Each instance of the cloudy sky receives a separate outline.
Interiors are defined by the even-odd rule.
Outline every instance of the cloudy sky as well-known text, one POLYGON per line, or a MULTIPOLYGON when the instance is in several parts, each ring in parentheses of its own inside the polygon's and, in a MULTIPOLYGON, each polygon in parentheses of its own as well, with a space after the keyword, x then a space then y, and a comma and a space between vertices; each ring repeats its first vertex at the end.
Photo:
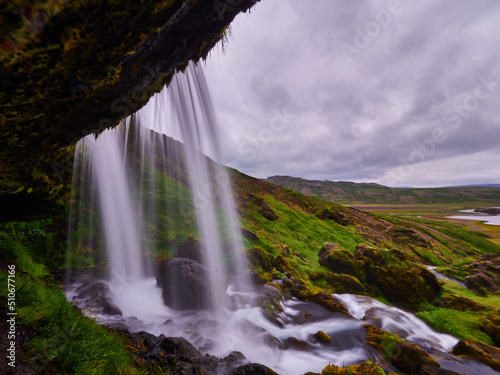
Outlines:
POLYGON ((288 175, 311 179, 330 180, 369 181, 391 186, 444 186, 477 183, 500 183, 500 3, 496 0, 427 0, 423 1, 397 0, 348 1, 344 0, 263 0, 248 14, 239 15, 232 25, 232 33, 224 50, 214 50, 206 64, 206 72, 222 132, 224 163, 255 177, 263 178, 274 175, 288 175))

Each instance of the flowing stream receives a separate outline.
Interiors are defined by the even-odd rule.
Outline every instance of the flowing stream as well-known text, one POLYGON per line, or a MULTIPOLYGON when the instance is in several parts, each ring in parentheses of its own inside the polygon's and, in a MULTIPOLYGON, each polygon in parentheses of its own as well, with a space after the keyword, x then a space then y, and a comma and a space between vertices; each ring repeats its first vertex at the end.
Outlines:
POLYGON ((294 299, 281 299, 279 313, 271 319, 258 304, 260 298, 277 290, 270 285, 255 289, 250 282, 230 180, 225 168, 205 156, 218 160, 217 125, 202 71, 190 64, 184 74, 176 74, 169 88, 153 97, 147 105, 116 128, 83 138, 76 146, 68 251, 68 268, 83 269, 68 279, 66 287, 67 298, 100 323, 136 332, 145 331, 156 335, 183 336, 202 352, 222 358, 235 351, 242 352, 247 361, 265 364, 281 374, 302 374, 308 371, 320 372, 328 364, 343 366, 380 358, 380 354, 366 344, 364 324, 368 323, 398 334, 433 354, 445 368, 458 369, 465 374, 495 374, 488 367, 448 354, 458 339, 434 331, 413 315, 370 298, 351 295, 337 295, 352 315, 333 313, 315 304, 294 299), (195 288, 180 287, 178 278, 196 270, 193 280, 203 274, 203 280, 195 288), (313 335, 321 330, 334 338, 330 343, 319 342, 313 335), (304 343, 300 348, 292 343, 297 339, 304 343), (197 289, 199 294, 189 296, 190 289, 197 289), (170 263, 173 257, 178 263, 170 263))

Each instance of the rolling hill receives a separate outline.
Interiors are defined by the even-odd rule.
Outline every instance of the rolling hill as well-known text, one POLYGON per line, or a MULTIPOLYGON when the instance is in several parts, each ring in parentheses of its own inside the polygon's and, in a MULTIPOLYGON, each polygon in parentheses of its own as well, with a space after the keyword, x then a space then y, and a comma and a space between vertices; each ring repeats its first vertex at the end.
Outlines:
POLYGON ((273 176, 266 179, 265 181, 299 192, 305 195, 341 204, 435 204, 468 203, 477 202, 482 204, 490 202, 494 204, 500 202, 500 187, 468 186, 432 188, 393 188, 373 183, 358 183, 339 181, 329 181, 309 180, 287 176, 273 176))

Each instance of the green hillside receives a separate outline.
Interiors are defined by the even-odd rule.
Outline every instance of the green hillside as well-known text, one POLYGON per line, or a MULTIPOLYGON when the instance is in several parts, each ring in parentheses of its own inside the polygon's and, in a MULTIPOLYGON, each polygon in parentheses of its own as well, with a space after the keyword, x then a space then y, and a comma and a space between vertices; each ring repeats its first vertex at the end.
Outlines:
MULTIPOLYGON (((480 282, 474 290, 464 288, 451 281, 438 281, 424 265, 438 266, 441 272, 463 280, 470 276, 493 280, 487 270, 500 261, 500 245, 493 243, 480 232, 443 220, 369 213, 305 195, 243 174, 229 169, 252 278, 258 286, 272 283, 284 295, 315 302, 332 311, 346 313, 345 309, 330 293, 352 293, 371 296, 385 303, 403 307, 416 313, 439 331, 450 333, 462 339, 474 339, 489 345, 499 345, 498 323, 500 302, 496 289, 486 289, 480 282)), ((33 371, 39 371, 41 362, 49 373, 71 373, 75 368, 78 373, 99 374, 116 373, 139 374, 158 374, 162 372, 134 359, 135 346, 119 331, 103 328, 70 306, 61 290, 62 274, 68 266, 65 261, 67 214, 62 206, 58 213, 47 213, 32 220, 0 222, 0 245, 3 254, 0 278, 6 284, 6 264, 15 264, 17 272, 19 317, 18 324, 20 332, 27 332, 27 341, 20 353, 33 371)), ((148 228, 148 234, 162 245, 152 257, 159 259, 173 255, 190 236, 197 236, 190 193, 183 171, 183 164, 162 159, 154 168, 155 178, 168 171, 169 175, 156 191, 147 191, 154 201, 173 204, 183 208, 163 213, 162 220, 170 228, 169 232, 153 227, 148 228)), ((100 267, 93 257, 92 249, 85 248, 80 255, 79 268, 95 269, 100 267)), ((263 298, 262 306, 269 315, 279 314, 280 304, 263 298)), ((0 302, 6 307, 7 295, 1 293, 0 302)), ((171 149, 179 143, 166 138, 171 149)), ((399 344, 397 334, 390 339, 399 344)))
POLYGON ((329 181, 309 180, 287 176, 274 176, 264 180, 266 181, 301 193, 308 196, 342 204, 444 204, 471 203, 475 202, 496 204, 500 203, 500 187, 483 187, 477 186, 430 188, 393 188, 373 183, 358 183, 338 181, 329 181))

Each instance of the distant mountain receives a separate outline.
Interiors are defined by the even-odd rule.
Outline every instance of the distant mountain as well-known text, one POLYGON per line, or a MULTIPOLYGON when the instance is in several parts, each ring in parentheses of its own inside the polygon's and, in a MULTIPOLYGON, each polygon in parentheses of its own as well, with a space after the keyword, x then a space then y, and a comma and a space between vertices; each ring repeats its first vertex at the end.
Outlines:
POLYGON ((441 204, 467 202, 496 203, 500 202, 500 185, 476 186, 463 186, 432 188, 421 188, 389 187, 373 183, 359 183, 339 181, 329 181, 309 180, 287 176, 273 176, 265 179, 265 181, 299 192, 303 194, 325 200, 343 204, 441 204))
POLYGON ((500 184, 474 184, 470 185, 466 185, 450 186, 453 187, 500 187, 500 184))

